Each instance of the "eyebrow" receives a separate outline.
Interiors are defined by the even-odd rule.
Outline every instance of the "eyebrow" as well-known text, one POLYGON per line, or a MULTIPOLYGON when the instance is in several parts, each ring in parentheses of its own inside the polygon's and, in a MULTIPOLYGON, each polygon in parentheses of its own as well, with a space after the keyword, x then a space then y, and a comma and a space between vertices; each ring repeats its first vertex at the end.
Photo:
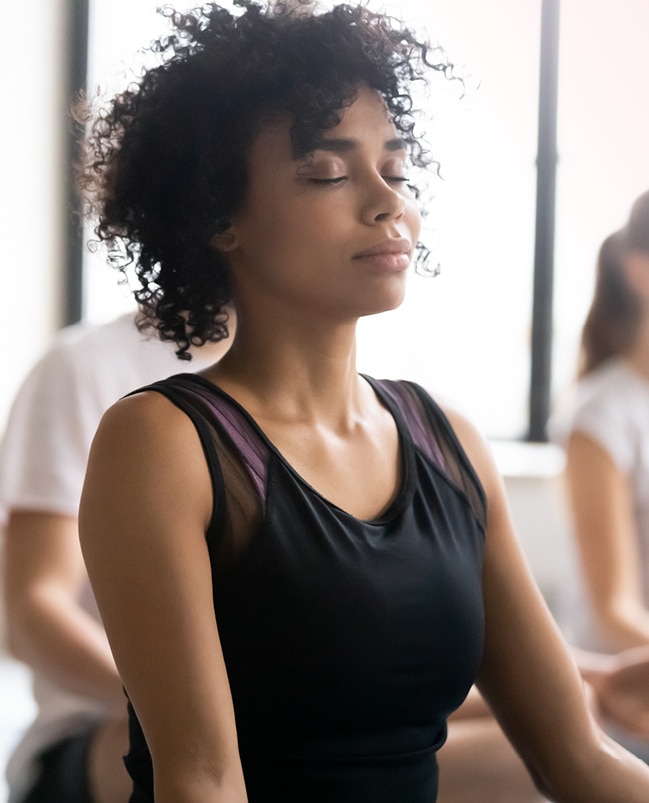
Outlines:
MULTIPOLYGON (((313 151, 321 150, 329 152, 340 153, 344 153, 357 148, 361 145, 358 139, 352 138, 331 138, 329 139, 321 139, 316 142, 314 146, 313 151)), ((403 140, 397 137, 386 141, 384 144, 384 150, 391 152, 406 150, 406 146, 403 140)))

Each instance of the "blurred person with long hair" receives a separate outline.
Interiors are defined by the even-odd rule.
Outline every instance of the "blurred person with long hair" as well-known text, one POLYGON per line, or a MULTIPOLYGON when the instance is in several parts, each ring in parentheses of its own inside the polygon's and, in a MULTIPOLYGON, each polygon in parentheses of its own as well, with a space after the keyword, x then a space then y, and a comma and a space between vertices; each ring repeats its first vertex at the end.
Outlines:
MULTIPOLYGON (((594 294, 582 331, 578 382, 559 406, 551 423, 552 436, 565 447, 566 456, 565 478, 579 567, 573 588, 569 590, 558 614, 569 640, 577 646, 609 653, 649 645, 649 191, 640 196, 633 205, 626 226, 604 239, 598 254, 594 294)), ((649 755, 649 743, 632 744, 644 756, 649 755)))

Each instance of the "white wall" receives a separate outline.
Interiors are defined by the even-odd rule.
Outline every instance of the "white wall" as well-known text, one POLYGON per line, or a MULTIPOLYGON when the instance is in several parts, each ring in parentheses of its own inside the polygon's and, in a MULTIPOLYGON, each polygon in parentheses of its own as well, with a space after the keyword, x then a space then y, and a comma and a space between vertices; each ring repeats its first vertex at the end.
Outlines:
POLYGON ((60 175, 64 162, 63 152, 65 131, 62 52, 65 0, 37 0, 32 3, 7 3, 3 5, 3 28, 5 33, 0 54, 3 118, 0 163, 4 201, 0 221, 0 241, 2 248, 0 259, 3 330, 3 343, 0 361, 0 434, 3 429, 10 403, 17 388, 30 366, 46 346, 54 330, 60 326, 60 310, 63 203, 60 194, 60 175))
MULTIPOLYGON (((60 174, 64 161, 63 154, 65 126, 64 118, 62 46, 64 34, 64 10, 67 0, 37 0, 33 3, 9 3, 3 5, 3 25, 6 32, 0 52, 0 67, 3 114, 0 166, 4 201, 0 218, 0 267, 3 331, 3 340, 0 361, 0 436, 16 390, 32 364, 45 349, 54 331, 61 325, 60 310, 63 203, 60 194, 60 174)), ((0 607, 0 656, 4 640, 4 622, 0 607)))
POLYGON ((562 475, 564 464, 564 456, 561 450, 554 445, 513 442, 494 442, 492 446, 497 464, 503 477, 516 532, 525 555, 536 580, 551 609, 555 612, 559 606, 559 600, 568 585, 573 582, 577 568, 577 562, 562 475))

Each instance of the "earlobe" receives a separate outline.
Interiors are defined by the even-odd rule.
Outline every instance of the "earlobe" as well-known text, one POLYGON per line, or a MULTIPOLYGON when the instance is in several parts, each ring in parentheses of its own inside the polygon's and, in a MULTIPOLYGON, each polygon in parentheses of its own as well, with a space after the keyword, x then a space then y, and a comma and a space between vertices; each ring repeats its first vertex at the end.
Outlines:
POLYGON ((215 249, 223 253, 228 253, 234 250, 238 244, 237 238, 231 226, 229 228, 216 234, 211 238, 210 243, 215 249))

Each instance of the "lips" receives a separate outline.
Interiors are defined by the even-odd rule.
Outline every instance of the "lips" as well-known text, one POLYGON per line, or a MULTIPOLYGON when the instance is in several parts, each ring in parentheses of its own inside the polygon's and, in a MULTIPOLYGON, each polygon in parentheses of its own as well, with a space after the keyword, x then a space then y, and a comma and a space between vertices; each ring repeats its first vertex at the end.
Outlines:
POLYGON ((380 257, 386 257, 405 256, 409 257, 411 249, 411 244, 406 238, 390 238, 377 243, 370 247, 353 255, 353 259, 364 259, 380 257))

